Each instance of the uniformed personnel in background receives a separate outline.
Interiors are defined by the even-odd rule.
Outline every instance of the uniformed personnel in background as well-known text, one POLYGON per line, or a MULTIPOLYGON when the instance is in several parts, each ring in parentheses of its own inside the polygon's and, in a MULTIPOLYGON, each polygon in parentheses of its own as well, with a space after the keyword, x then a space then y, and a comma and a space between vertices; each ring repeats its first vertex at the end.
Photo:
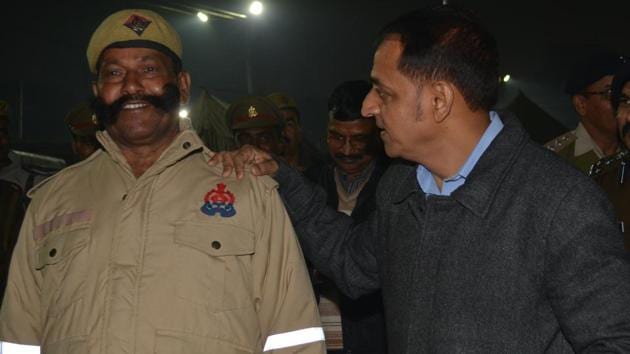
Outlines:
POLYGON ((296 102, 293 98, 286 94, 281 92, 275 92, 267 96, 270 100, 274 102, 280 111, 284 120, 283 136, 286 142, 284 157, 289 165, 308 175, 310 167, 320 168, 325 165, 323 154, 303 136, 301 124, 301 114, 296 102))
POLYGON ((238 146, 242 146, 247 144, 255 146, 267 152, 275 155, 285 157, 286 143, 283 137, 284 123, 281 112, 269 98, 261 96, 247 96, 241 98, 230 105, 226 113, 226 118, 229 126, 232 131, 238 146))
POLYGON ((614 73, 619 70, 625 59, 619 53, 605 49, 594 50, 574 66, 566 83, 565 92, 571 96, 572 103, 580 121, 575 129, 560 136, 545 144, 546 147, 555 152, 576 167, 586 173, 592 164, 600 159, 617 153, 620 146, 616 128, 616 124, 610 102, 611 84, 614 73))
POLYGON ((100 130, 96 116, 90 106, 86 101, 76 106, 68 113, 64 119, 72 138, 72 147, 73 151, 79 160, 84 160, 101 147, 101 146, 96 137, 96 132, 100 130))
MULTIPOLYGON (((19 230, 25 211, 25 200, 23 187, 14 181, 0 178, 0 302, 1 302, 6 284, 6 280, 8 275, 9 259, 16 241, 19 230)), ((3 171, 8 171, 7 167, 13 164, 9 156, 10 151, 9 128, 9 117, 8 104, 4 101, 0 101, 0 173, 3 171)))
POLYGON ((630 150, 630 106, 630 65, 627 64, 616 74, 612 82, 611 95, 611 103, 616 119, 618 128, 617 129, 622 144, 622 148, 618 153, 600 160, 593 165, 589 173, 605 191, 614 205, 620 229, 624 234, 626 250, 630 251, 630 230, 627 229, 630 225, 630 150))
POLYGON ((104 148, 35 187, 12 259, 6 294, 0 312, 0 350, 3 354, 22 353, 40 345, 42 353, 84 354, 89 353, 198 353, 324 353, 323 333, 303 256, 273 180, 250 177, 240 180, 221 176, 221 170, 206 165, 212 154, 192 130, 183 128, 178 116, 179 106, 189 100, 191 76, 182 69, 182 46, 178 34, 165 19, 153 11, 133 9, 116 12, 104 20, 92 35, 87 51, 89 69, 97 76, 92 86, 95 97, 92 106, 105 129, 96 136, 104 148))

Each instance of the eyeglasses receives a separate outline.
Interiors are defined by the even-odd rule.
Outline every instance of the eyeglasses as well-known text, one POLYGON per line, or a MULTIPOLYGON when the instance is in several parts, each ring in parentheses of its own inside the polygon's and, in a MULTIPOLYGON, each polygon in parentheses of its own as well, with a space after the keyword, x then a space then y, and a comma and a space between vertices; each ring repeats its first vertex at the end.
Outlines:
POLYGON ((606 89, 608 90, 598 91, 586 91, 579 93, 584 96, 595 95, 599 95, 603 97, 604 99, 609 100, 611 96, 611 89, 606 89))
POLYGON ((619 98, 619 102, 618 104, 619 108, 628 109, 630 109, 630 97, 625 95, 621 95, 619 98))

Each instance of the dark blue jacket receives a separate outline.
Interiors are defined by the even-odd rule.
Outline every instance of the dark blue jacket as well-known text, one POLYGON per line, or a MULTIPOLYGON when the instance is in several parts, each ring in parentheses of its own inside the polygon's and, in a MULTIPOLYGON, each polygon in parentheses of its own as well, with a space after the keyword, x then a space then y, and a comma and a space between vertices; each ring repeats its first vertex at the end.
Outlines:
MULTIPOLYGON (((356 300, 341 294, 339 301, 342 323, 344 353, 351 354, 383 354, 387 353, 385 321, 381 292, 378 291, 361 296, 356 300)), ((351 216, 355 223, 366 221, 376 208, 376 190, 379 182, 388 165, 389 161, 386 157, 376 158, 373 171, 358 195, 356 205, 352 212, 351 216)), ((338 207, 339 199, 335 180, 334 163, 329 161, 326 165, 320 165, 318 169, 311 170, 311 175, 306 177, 325 189, 327 197, 327 205, 334 209, 338 207)), ((320 283, 315 287, 317 292, 320 288, 334 286, 329 282, 320 283)))
POLYGON ((325 207, 326 197, 322 190, 314 187, 283 166, 276 176, 304 251, 318 269, 334 279, 341 290, 353 298, 382 287, 386 316, 389 351, 395 353, 517 353, 630 352, 630 261, 623 249, 623 239, 616 226, 610 202, 588 177, 531 141, 516 119, 502 116, 505 126, 483 155, 462 186, 449 197, 426 196, 417 185, 415 165, 402 162, 390 166, 377 190, 377 211, 364 223, 353 226, 352 219, 325 207))

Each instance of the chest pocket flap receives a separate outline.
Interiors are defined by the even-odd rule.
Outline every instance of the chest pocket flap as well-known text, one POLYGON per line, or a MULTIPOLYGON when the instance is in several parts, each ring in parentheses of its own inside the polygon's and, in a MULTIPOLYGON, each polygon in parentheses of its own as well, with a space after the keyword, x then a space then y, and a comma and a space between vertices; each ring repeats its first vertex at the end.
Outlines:
POLYGON ((232 225, 213 223, 178 223, 175 227, 175 242, 179 244, 188 246, 214 257, 229 256, 248 255, 254 253, 255 245, 254 235, 251 231, 232 225))
POLYGON ((36 269, 39 270, 49 265, 53 265, 59 263, 75 250, 87 244, 89 237, 89 225, 63 232, 55 232, 48 235, 43 243, 37 251, 37 260, 36 269))

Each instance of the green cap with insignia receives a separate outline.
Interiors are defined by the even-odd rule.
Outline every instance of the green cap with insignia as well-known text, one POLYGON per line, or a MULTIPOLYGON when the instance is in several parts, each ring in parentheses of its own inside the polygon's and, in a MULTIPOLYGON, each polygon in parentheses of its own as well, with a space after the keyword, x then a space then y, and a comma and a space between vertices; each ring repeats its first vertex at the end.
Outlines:
POLYGON ((96 118, 93 111, 87 103, 81 103, 70 111, 63 120, 74 135, 85 137, 94 135, 99 129, 96 118))
POLYGON ((115 13, 106 18, 95 31, 90 40, 87 50, 87 57, 90 70, 96 74, 99 57, 105 49, 113 47, 118 48, 130 48, 134 47, 149 48, 161 51, 168 55, 179 64, 181 64, 182 52, 182 46, 180 38, 177 32, 163 17, 152 11, 143 9, 127 9, 115 13))
POLYGON ((226 117, 228 125, 232 130, 267 127, 275 126, 280 127, 284 126, 282 116, 279 110, 273 102, 269 98, 260 96, 248 96, 242 98, 230 105, 226 113, 226 117))

